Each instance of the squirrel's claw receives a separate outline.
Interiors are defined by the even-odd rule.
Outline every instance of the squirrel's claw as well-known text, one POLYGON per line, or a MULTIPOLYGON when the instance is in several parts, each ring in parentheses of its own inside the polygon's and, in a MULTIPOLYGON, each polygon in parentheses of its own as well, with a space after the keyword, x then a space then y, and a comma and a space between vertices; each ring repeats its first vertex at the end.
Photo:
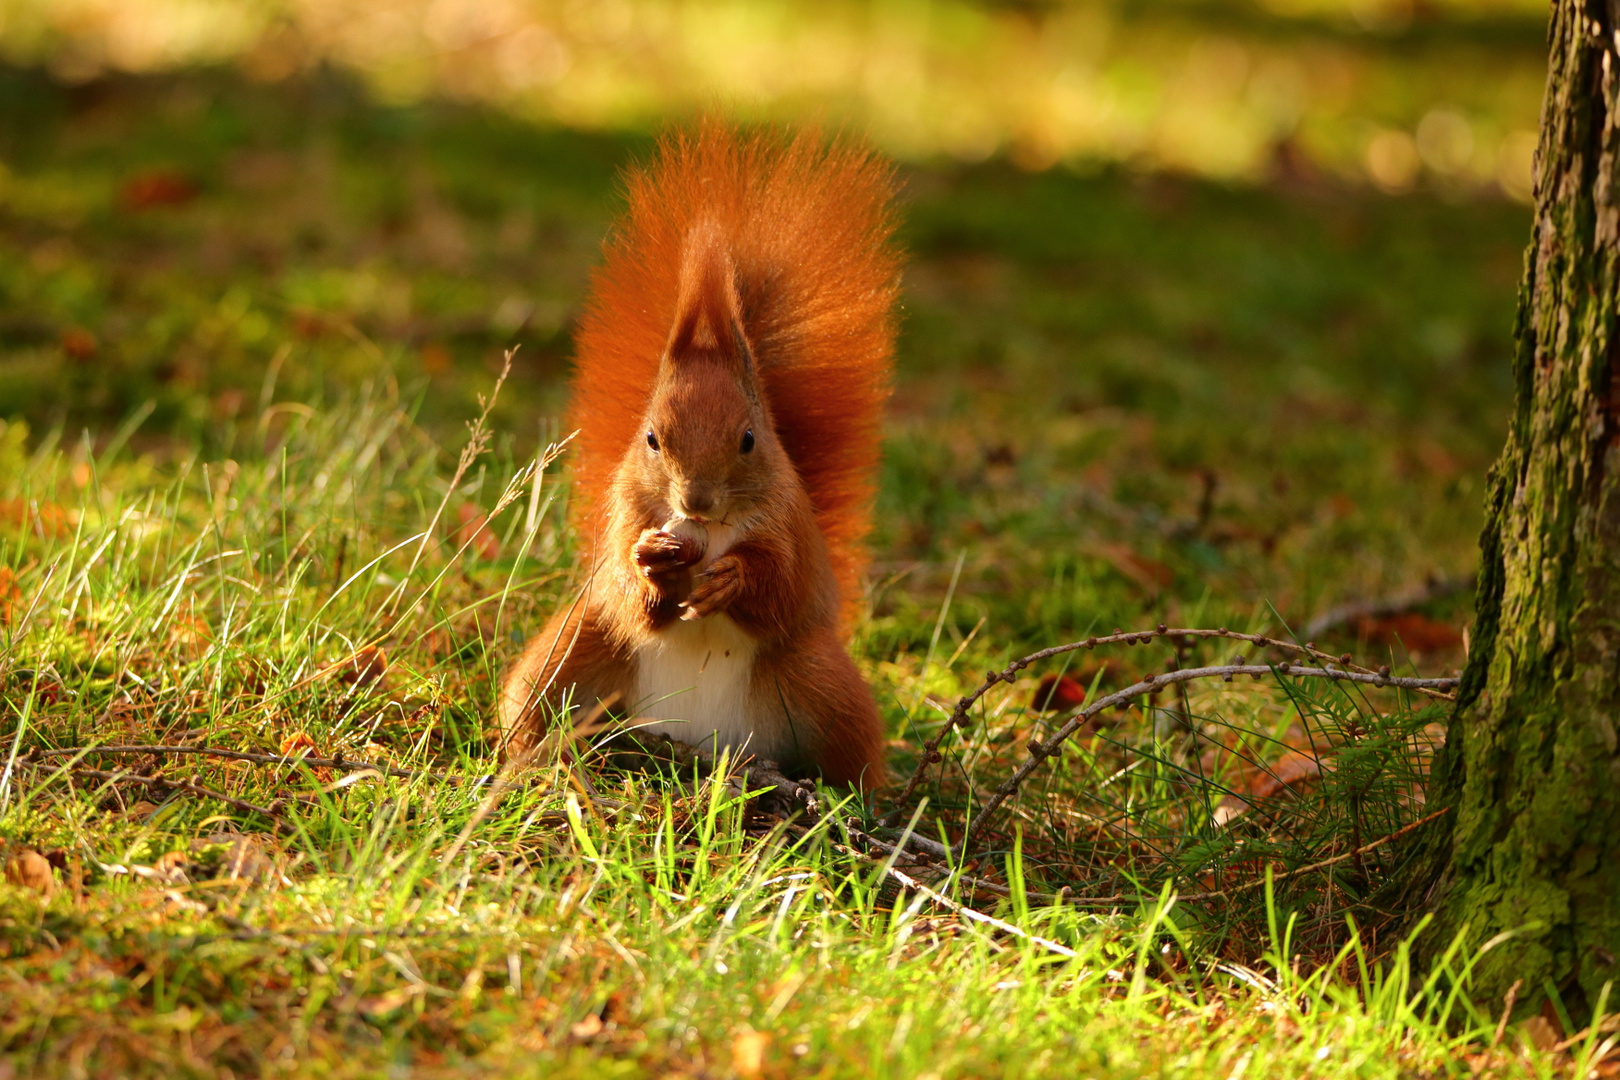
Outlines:
POLYGON ((701 582, 694 588, 684 607, 681 617, 682 621, 693 621, 724 610, 731 605, 741 591, 741 562, 733 556, 724 556, 715 561, 703 575, 701 582))
POLYGON ((683 542, 681 538, 657 529, 648 529, 643 531, 634 549, 635 562, 643 574, 650 578, 679 569, 687 563, 683 559, 683 542))

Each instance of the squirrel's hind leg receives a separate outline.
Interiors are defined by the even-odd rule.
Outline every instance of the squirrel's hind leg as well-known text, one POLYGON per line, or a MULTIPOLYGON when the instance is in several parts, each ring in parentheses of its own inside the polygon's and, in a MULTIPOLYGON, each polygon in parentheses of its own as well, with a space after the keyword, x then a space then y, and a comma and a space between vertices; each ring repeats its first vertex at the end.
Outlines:
POLYGON ((800 748, 797 760, 782 763, 815 773, 829 784, 851 786, 867 793, 881 786, 887 779, 882 722, 871 690, 835 633, 829 627, 790 648, 755 661, 754 691, 757 698, 786 730, 771 741, 778 745, 785 742, 800 748))
POLYGON ((509 766, 525 763, 533 758, 548 734, 557 709, 567 700, 577 712, 616 697, 622 704, 634 682, 633 659, 614 646, 599 615, 582 603, 558 612, 541 632, 532 638, 504 678, 498 708, 498 727, 502 738, 501 754, 509 766))

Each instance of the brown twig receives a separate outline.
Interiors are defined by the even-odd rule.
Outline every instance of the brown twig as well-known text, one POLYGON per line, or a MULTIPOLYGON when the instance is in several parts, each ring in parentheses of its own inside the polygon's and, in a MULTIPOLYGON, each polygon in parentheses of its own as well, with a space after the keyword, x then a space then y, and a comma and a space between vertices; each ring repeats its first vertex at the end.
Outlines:
MULTIPOLYGON (((943 845, 908 832, 899 843, 890 843, 865 832, 845 816, 827 814, 820 805, 814 785, 790 779, 779 772, 773 762, 756 760, 739 765, 734 776, 747 791, 773 788, 813 823, 823 818, 846 835, 861 855, 889 860, 888 874, 906 888, 916 888, 963 915, 1029 938, 1029 934, 951 901, 895 868, 894 862, 906 855, 928 866, 938 866, 934 859, 947 858, 953 853, 943 845)), ((641 744, 640 752, 686 766, 701 762, 712 767, 716 759, 709 752, 666 737, 629 734, 620 737, 641 744)), ((1448 812, 1443 809, 1352 851, 1273 877, 1273 881, 1287 880, 1357 857, 1402 837, 1448 812)), ((1113 906, 1139 898, 1125 893, 1096 897, 1073 896, 1067 888, 1056 894, 1026 892, 1026 899, 1036 905, 1060 903, 1078 906, 1113 906)), ((1220 892, 1181 895, 1183 900, 1202 902, 1261 888, 1263 880, 1220 892)), ((1009 897, 1014 895, 1009 887, 961 875, 956 880, 970 888, 1009 897)), ((1096 702, 1097 710, 1142 691, 1146 682, 1096 702)), ((1172 675, 1203 677, 1222 669, 1190 669, 1154 678, 1158 683, 1172 675)), ((1242 674, 1265 674, 1273 669, 1257 665, 1227 665, 1242 674)), ((1304 669, 1322 676, 1331 674, 1317 669, 1304 669)))
POLYGON ((885 869, 887 875, 903 888, 922 894, 936 904, 949 910, 958 916, 987 926, 1030 942, 1058 955, 1076 959, 1079 954, 1074 950, 1053 940, 1033 934, 1005 921, 986 914, 952 899, 940 893, 889 864, 885 869))
MULTIPOLYGON (((930 851, 911 850, 911 846, 924 839, 910 833, 905 837, 906 845, 892 844, 850 827, 846 819, 836 819, 835 823, 846 831, 862 850, 856 853, 871 858, 910 859, 905 865, 918 865, 950 874, 950 867, 929 861, 930 851)), ((1136 897, 1125 894, 1096 897, 1075 896, 1067 886, 1056 893, 1045 893, 1026 890, 1023 895, 1031 905, 1113 906, 1136 897)), ((1013 890, 1006 886, 965 874, 957 874, 954 879, 971 890, 988 892, 1007 899, 1013 896, 1013 890)), ((788 827, 793 835, 801 837, 811 832, 809 827, 788 827)), ((948 857, 949 849, 932 841, 925 841, 941 853, 940 858, 948 857)))
MULTIPOLYGON (((33 752, 37 759, 75 754, 106 753, 132 754, 163 753, 203 755, 263 764, 329 767, 351 770, 347 778, 320 790, 329 792, 368 772, 383 775, 453 784, 470 781, 475 785, 489 784, 491 776, 472 777, 390 768, 341 757, 331 758, 292 757, 198 747, 151 745, 47 750, 33 752)), ((290 832, 291 828, 280 815, 281 799, 267 807, 229 796, 192 781, 143 776, 123 770, 108 772, 74 762, 61 767, 74 774, 121 782, 127 780, 152 788, 165 788, 184 791, 195 796, 219 800, 243 812, 259 813, 275 821, 279 831, 290 832)), ((498 798, 524 783, 516 778, 506 778, 495 785, 475 813, 474 819, 452 847, 452 854, 459 852, 471 828, 488 816, 498 798)), ((617 800, 592 796, 589 803, 599 810, 620 810, 624 804, 617 800)), ((567 815, 559 813, 539 815, 538 823, 544 825, 565 824, 567 815)), ((18 764, 42 766, 42 762, 23 757, 18 764)))
MULTIPOLYGON (((1342 854, 1301 867, 1270 878, 1271 883, 1281 882, 1326 868, 1353 858, 1357 858, 1373 850, 1403 837, 1450 812, 1451 808, 1447 807, 1420 818, 1385 836, 1342 854)), ((1219 891, 1181 895, 1180 900, 1187 902, 1203 902, 1230 897, 1264 887, 1269 879, 1264 878, 1228 889, 1219 891)))
POLYGON ((1500 1043, 1504 1035, 1519 993, 1525 981, 1521 978, 1516 980, 1509 988, 1504 997, 1504 1008, 1499 1021, 1489 1045, 1493 1049, 1500 1043))
MULTIPOLYGON (((1041 661, 1074 651, 1112 644, 1140 645, 1157 638, 1167 638, 1182 646, 1192 639, 1235 639, 1341 666, 1333 677, 1383 686, 1395 685, 1447 701, 1454 698, 1443 691, 1456 688, 1458 679, 1421 680, 1389 676, 1388 667, 1376 671, 1351 663, 1347 655, 1337 656, 1315 648, 1313 642, 1302 645, 1261 635, 1236 632, 1226 629, 1169 628, 1162 624, 1153 630, 1121 632, 1053 646, 1016 659, 999 671, 991 670, 976 689, 959 700, 950 718, 924 746, 918 764, 890 811, 880 821, 886 826, 895 825, 932 765, 942 760, 938 747, 953 729, 967 726, 969 712, 992 687, 1001 682, 1013 683, 1021 670, 1041 661)), ((1174 672, 1145 685, 1160 687, 1180 672, 1174 672)), ((1311 669, 1297 669, 1296 674, 1322 674, 1311 669)), ((1142 691, 1133 687, 1132 696, 1142 691)), ((1212 669, 1187 669, 1207 672, 1212 669)))
MULTIPOLYGON (((1610 1014, 1605 1017, 1595 1018, 1593 1023, 1558 1043, 1553 1048, 1555 1053, 1567 1052, 1579 1044, 1595 1038, 1599 1035, 1620 1030, 1620 1015, 1610 1014)), ((1606 1059, 1605 1051, 1601 1047, 1591 1060, 1600 1062, 1606 1059)))
MULTIPOLYGON (((1141 899, 1140 895, 1119 893, 1106 896, 1077 896, 1066 885, 1059 893, 1053 894, 1030 892, 1025 893, 1026 898, 1033 903, 1052 904, 1081 907, 1114 907, 1124 903, 1141 899)), ((1006 886, 971 878, 959 878, 977 889, 982 889, 1006 897, 1012 897, 1012 890, 1006 886)))
MULTIPOLYGON (((946 846, 908 832, 898 843, 889 843, 866 832, 845 816, 828 813, 821 807, 815 785, 785 777, 772 761, 754 760, 739 765, 730 779, 745 790, 773 789, 795 808, 801 810, 812 825, 824 819, 848 838, 852 846, 834 843, 835 849, 885 861, 885 874, 901 887, 920 893, 958 915, 1030 941, 1065 956, 1075 955, 1067 947, 1023 930, 945 896, 899 868, 898 861, 908 857, 933 869, 947 869, 932 860, 952 854, 946 846)), ((628 733, 620 738, 638 745, 635 751, 682 766, 704 764, 713 767, 717 759, 709 752, 668 738, 628 733)), ((1275 882, 1301 876, 1362 855, 1405 836, 1449 811, 1443 809, 1352 851, 1271 878, 1275 882)), ((1055 894, 1025 892, 1026 900, 1035 905, 1114 906, 1141 898, 1131 893, 1094 897, 1075 896, 1066 888, 1055 894)), ((954 880, 970 889, 1011 898, 1010 887, 961 874, 954 880)), ((1219 892, 1180 895, 1183 901, 1200 902, 1228 897, 1264 886, 1263 880, 1219 892)), ((1240 665, 1238 674, 1264 674, 1272 669, 1256 665, 1240 665)), ((1110 699, 1141 692, 1140 687, 1110 695, 1110 699)), ((805 836, 811 828, 802 826, 790 830, 794 835, 805 836)), ((1105 708, 1109 699, 1102 699, 1097 706, 1105 708)))
POLYGON ((51 758, 97 754, 132 755, 194 755, 272 765, 320 767, 358 771, 370 770, 386 776, 407 779, 426 779, 439 783, 453 784, 470 783, 476 786, 488 785, 493 779, 493 774, 470 777, 451 774, 406 769, 338 756, 330 758, 280 755, 223 749, 214 747, 154 744, 150 745, 117 745, 33 750, 19 757, 19 765, 51 758))
POLYGON ((1457 679, 1420 679, 1326 667, 1320 668, 1296 667, 1285 662, 1279 665, 1235 664, 1177 670, 1147 677, 1142 681, 1090 703, 1076 713, 1047 740, 1032 739, 1028 747, 1030 755, 997 789, 968 826, 958 850, 966 857, 971 844, 996 809, 1016 792, 1026 778, 1047 758, 1060 753, 1062 743, 1097 714, 1113 706, 1125 704, 1137 696, 1170 683, 1218 677, 1228 681, 1234 676, 1249 675, 1257 679, 1269 674, 1281 674, 1413 689, 1439 689, 1456 687, 1457 679))
POLYGON ((254 813, 268 818, 276 823, 278 831, 287 832, 290 828, 275 805, 269 807, 233 797, 189 780, 164 778, 160 776, 144 776, 125 771, 106 771, 75 764, 70 764, 63 767, 73 775, 105 780, 112 783, 131 782, 153 789, 179 790, 196 797, 219 801, 243 813, 254 813))

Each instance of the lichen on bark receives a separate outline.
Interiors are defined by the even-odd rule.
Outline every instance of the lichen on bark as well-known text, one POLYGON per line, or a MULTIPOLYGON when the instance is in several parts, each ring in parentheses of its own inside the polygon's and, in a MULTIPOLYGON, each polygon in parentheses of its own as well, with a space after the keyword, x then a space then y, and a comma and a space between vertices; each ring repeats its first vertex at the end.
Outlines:
POLYGON ((1497 1002, 1519 981, 1521 1009, 1533 1009, 1554 989, 1574 1016, 1591 1012, 1606 984, 1616 983, 1608 1008, 1620 1004, 1620 759, 1616 733, 1620 710, 1620 353, 1616 321, 1620 218, 1620 0, 1555 0, 1551 26, 1549 74, 1537 160, 1536 221, 1521 290, 1513 362, 1517 399, 1508 438, 1488 488, 1473 645, 1444 753, 1436 766, 1430 798, 1455 810, 1431 851, 1438 874, 1432 899, 1438 925, 1427 941, 1437 951, 1465 927, 1475 945, 1511 932, 1479 960, 1473 986, 1478 999, 1497 1002))

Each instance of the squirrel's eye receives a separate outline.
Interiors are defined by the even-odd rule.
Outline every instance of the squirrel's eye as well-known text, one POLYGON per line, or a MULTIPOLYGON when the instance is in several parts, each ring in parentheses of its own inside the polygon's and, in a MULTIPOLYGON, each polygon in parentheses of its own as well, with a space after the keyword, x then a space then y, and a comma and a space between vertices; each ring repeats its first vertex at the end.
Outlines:
POLYGON ((751 452, 755 445, 755 438, 753 433, 750 428, 744 432, 741 442, 741 453, 746 454, 751 452))
POLYGON ((659 442, 653 431, 649 430, 646 436, 646 440, 649 447, 653 452, 659 452, 660 448, 659 442))

